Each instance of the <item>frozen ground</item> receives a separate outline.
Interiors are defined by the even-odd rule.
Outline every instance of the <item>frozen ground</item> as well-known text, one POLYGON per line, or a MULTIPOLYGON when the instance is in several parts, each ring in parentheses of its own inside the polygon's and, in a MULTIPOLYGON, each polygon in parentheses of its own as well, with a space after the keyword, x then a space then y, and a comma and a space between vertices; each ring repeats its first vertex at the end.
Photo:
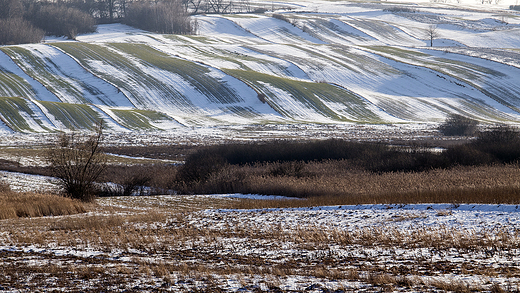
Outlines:
MULTIPOLYGON (((199 145, 220 143, 232 141, 286 139, 290 140, 297 139, 317 139, 340 138, 352 140, 373 141, 382 141, 428 139, 439 140, 444 139, 437 130, 438 123, 424 123, 420 124, 391 124, 379 125, 345 124, 324 125, 320 124, 251 125, 233 126, 198 127, 182 128, 170 131, 144 132, 120 132, 106 131, 103 142, 108 146, 129 145, 142 146, 172 144, 195 144, 199 145)), ((23 146, 39 146, 55 142, 58 135, 43 133, 36 134, 2 133, 1 137, 0 146, 10 147, 23 146)))
POLYGON ((458 205, 448 204, 339 206, 283 209, 230 209, 234 202, 247 199, 246 195, 199 196, 166 196, 99 199, 95 210, 85 215, 39 219, 1 221, 0 250, 3 260, 0 266, 0 290, 7 292, 27 292, 37 288, 44 293, 55 290, 173 292, 183 291, 228 292, 425 292, 465 291, 494 292, 499 289, 514 291, 520 289, 519 229, 520 211, 519 206, 503 205, 458 205), (15 275, 14 267, 23 275, 15 275))

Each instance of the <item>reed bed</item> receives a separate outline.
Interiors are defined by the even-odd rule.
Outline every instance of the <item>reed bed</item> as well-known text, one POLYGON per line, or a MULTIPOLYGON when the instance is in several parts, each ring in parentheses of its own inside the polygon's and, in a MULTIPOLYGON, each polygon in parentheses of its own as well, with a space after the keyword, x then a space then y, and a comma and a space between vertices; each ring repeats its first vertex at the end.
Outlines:
POLYGON ((48 216, 69 215, 86 212, 86 209, 84 205, 78 201, 53 194, 31 193, 19 193, 11 191, 6 184, 2 184, 0 188, 0 220, 5 219, 24 217, 37 217, 48 216))

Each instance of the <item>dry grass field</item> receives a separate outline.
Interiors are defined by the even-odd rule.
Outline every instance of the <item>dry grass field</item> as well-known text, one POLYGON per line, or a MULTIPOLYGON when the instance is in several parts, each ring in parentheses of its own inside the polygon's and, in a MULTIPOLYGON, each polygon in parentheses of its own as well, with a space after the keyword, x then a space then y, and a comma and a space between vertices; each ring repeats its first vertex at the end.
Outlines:
MULTIPOLYGON (((76 215, 32 218, 18 218, 1 221, 0 250, 2 257, 0 281, 1 290, 9 292, 52 292, 56 290, 102 292, 327 292, 517 292, 520 285, 519 253, 520 231, 517 227, 520 217, 516 206, 480 205, 374 205, 299 208, 264 208, 274 206, 274 201, 229 198, 216 196, 155 196, 157 197, 105 198, 86 206, 88 212, 76 215), (235 209, 246 206, 250 209, 235 209)), ((291 200, 289 204, 279 199, 280 206, 297 205, 291 200)), ((302 206, 310 205, 302 199, 302 206)))
MULTIPOLYGON (((518 206, 509 204, 418 204, 429 201, 414 197, 421 193, 405 192, 402 201, 410 204, 351 205, 353 199, 334 197, 317 197, 305 199, 264 199, 193 195, 118 197, 98 198, 95 203, 81 205, 86 211, 80 214, 40 217, 17 217, 0 221, 0 292, 52 292, 56 291, 81 292, 329 292, 518 292, 520 288, 520 213, 518 206)), ((500 183, 506 186, 512 182, 517 168, 509 166, 477 168, 472 175, 489 174, 470 187, 478 190, 509 173, 511 180, 500 183)), ((434 184, 414 173, 406 182, 418 182, 417 187, 434 184)), ((462 173, 436 175, 436 180, 446 180, 462 173)), ((388 174, 392 179, 404 180, 405 174, 388 174)), ((384 183, 374 185, 375 190, 385 190, 384 183)), ((368 185, 358 198, 371 193, 368 185)), ((453 170, 471 175, 471 169, 453 170)))

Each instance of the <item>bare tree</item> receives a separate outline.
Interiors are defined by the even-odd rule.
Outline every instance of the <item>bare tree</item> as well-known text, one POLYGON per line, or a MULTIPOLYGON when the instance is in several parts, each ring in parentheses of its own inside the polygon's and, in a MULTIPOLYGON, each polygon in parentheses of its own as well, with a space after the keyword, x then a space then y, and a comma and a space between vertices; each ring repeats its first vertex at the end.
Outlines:
POLYGON ((429 25, 428 29, 426 31, 427 36, 430 40, 430 45, 432 48, 433 44, 433 40, 438 37, 439 37, 439 34, 437 30, 437 26, 432 24, 433 25, 429 25))
POLYGON ((0 19, 7 18, 21 18, 23 15, 23 6, 22 1, 18 0, 0 0, 0 19))
POLYGON ((232 7, 233 3, 234 2, 230 1, 227 2, 223 0, 209 0, 208 3, 208 8, 211 8, 212 12, 217 13, 226 13, 228 9, 231 10, 230 8, 232 7))
POLYGON ((105 154, 101 152, 100 147, 103 137, 103 124, 99 123, 94 134, 84 137, 79 136, 75 133, 70 134, 62 133, 57 144, 49 149, 47 155, 47 160, 54 176, 59 179, 59 184, 62 188, 66 196, 88 202, 93 200, 95 196, 95 182, 101 175, 105 171, 107 162, 105 154))

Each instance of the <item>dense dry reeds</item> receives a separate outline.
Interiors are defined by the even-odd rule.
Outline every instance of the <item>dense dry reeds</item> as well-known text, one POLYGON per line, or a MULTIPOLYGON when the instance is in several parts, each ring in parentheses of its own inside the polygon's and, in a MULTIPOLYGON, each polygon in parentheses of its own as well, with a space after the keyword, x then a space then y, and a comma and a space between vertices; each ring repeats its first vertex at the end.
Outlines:
POLYGON ((489 131, 480 133, 477 139, 468 143, 450 146, 444 152, 432 152, 420 147, 397 147, 379 143, 365 143, 336 140, 297 142, 278 141, 263 143, 221 145, 204 148, 188 156, 185 164, 175 169, 173 189, 181 193, 247 193, 307 198, 325 203, 350 204, 371 203, 467 202, 476 203, 518 203, 520 192, 519 174, 520 140, 517 130, 506 126, 499 126, 489 131))
POLYGON ((18 193, 11 191, 5 183, 0 184, 0 219, 16 218, 21 217, 36 217, 47 216, 68 215, 86 212, 85 207, 78 201, 52 194, 26 193, 18 193))

